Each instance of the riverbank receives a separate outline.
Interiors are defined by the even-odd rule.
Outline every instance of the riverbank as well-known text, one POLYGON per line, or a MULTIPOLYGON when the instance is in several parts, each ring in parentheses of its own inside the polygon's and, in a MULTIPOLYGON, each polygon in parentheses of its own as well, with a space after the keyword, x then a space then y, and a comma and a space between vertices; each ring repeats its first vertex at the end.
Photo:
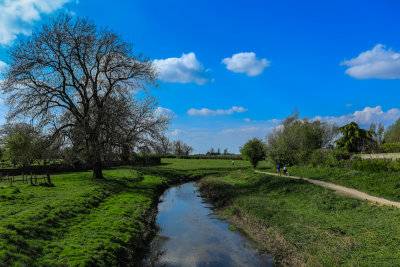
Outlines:
POLYGON ((336 195, 333 191, 316 186, 303 181, 265 175, 255 173, 251 170, 238 170, 222 177, 207 177, 199 183, 201 193, 217 206, 220 215, 234 222, 235 226, 241 228, 255 240, 261 249, 265 249, 273 255, 276 262, 281 265, 334 266, 340 265, 349 266, 369 266, 373 265, 384 266, 400 265, 399 235, 400 229, 398 222, 400 211, 396 208, 372 205, 368 202, 336 195))
POLYGON ((166 190, 161 198, 163 200, 159 203, 156 224, 159 229, 157 235, 151 243, 150 250, 143 262, 143 266, 266 266, 274 266, 271 256, 265 253, 261 254, 246 237, 239 232, 235 230, 229 222, 219 219, 211 207, 199 194, 194 182, 189 182, 177 186, 173 186, 166 190))
MULTIPOLYGON (((154 220, 156 207, 160 195, 171 185, 196 179, 210 173, 225 173, 232 169, 230 160, 220 160, 216 163, 205 160, 191 160, 165 159, 162 165, 149 167, 139 167, 135 169, 128 167, 121 167, 104 171, 105 180, 93 180, 90 172, 80 172, 52 175, 54 187, 36 186, 15 182, 12 187, 6 183, 0 189, 0 266, 128 266, 135 265, 135 258, 139 250, 146 246, 147 239, 153 229, 152 223, 154 220)), ((244 168, 250 167, 246 162, 237 162, 244 168)))

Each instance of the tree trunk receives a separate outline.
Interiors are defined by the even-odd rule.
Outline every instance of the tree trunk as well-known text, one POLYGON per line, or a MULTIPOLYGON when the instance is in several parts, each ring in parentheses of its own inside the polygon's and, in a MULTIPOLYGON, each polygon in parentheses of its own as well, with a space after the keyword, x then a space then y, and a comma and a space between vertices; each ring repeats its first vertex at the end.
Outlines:
POLYGON ((103 179, 104 177, 102 171, 102 166, 101 162, 96 162, 95 164, 94 162, 93 169, 93 174, 92 178, 95 179, 103 179))

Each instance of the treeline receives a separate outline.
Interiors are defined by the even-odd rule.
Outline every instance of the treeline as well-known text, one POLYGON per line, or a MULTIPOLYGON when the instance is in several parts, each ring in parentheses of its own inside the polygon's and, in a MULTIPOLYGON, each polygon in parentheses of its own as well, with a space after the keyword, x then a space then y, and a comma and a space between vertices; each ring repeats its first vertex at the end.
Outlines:
POLYGON ((222 155, 218 155, 202 154, 199 154, 195 155, 183 155, 179 156, 175 155, 165 155, 162 157, 167 158, 173 158, 192 159, 216 159, 235 160, 241 160, 243 159, 241 155, 234 154, 222 155))
MULTIPOLYGON (((304 165, 335 167, 350 167, 356 169, 366 169, 367 162, 362 162, 357 155, 360 153, 369 153, 400 152, 400 118, 385 130, 382 124, 377 125, 372 122, 368 130, 361 128, 357 123, 352 122, 341 127, 338 127, 334 124, 317 120, 304 119, 300 118, 298 112, 294 111, 270 134, 266 138, 265 143, 258 139, 249 140, 241 149, 242 154, 248 159, 262 156, 267 160, 277 165, 285 166, 304 165), (265 147, 263 151, 254 152, 261 146, 265 147)), ((383 160, 377 160, 368 168, 376 170, 400 170, 400 163, 383 160)))
MULTIPOLYGON (((68 142, 60 135, 56 136, 30 124, 22 123, 8 123, 0 127, 0 141, 2 145, 0 148, 0 164, 2 169, 11 167, 23 170, 33 170, 37 172, 36 166, 47 166, 46 168, 53 171, 79 170, 92 168, 92 164, 85 160, 85 151, 73 146, 73 143, 68 142)), ((125 164, 148 165, 160 163, 161 156, 157 154, 161 145, 160 139, 148 139, 136 140, 140 145, 136 147, 130 143, 125 143, 124 146, 106 146, 103 152, 102 163, 103 167, 106 167, 125 164), (123 148, 128 145, 133 146, 128 149, 123 148)), ((186 145, 182 145, 183 149, 185 149, 186 145)))

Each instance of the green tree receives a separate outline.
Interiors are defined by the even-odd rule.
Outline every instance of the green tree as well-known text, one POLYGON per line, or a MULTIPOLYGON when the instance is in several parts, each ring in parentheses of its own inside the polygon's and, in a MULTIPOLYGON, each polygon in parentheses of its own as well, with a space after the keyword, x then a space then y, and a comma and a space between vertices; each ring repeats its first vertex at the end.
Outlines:
POLYGON ((342 135, 342 137, 335 141, 338 148, 341 148, 351 153, 357 153, 363 151, 367 151, 375 141, 372 137, 373 137, 373 133, 364 129, 360 128, 358 124, 354 122, 352 122, 339 128, 338 129, 342 135))
POLYGON ((253 167, 254 168, 257 166, 258 162, 264 159, 265 155, 265 145, 261 140, 257 138, 253 138, 245 143, 243 147, 240 148, 241 155, 246 159, 249 160, 253 167))
POLYGON ((12 124, 4 125, 2 129, 2 142, 5 144, 4 149, 4 155, 6 159, 14 163, 19 163, 27 167, 34 159, 40 159, 44 149, 41 144, 42 144, 41 139, 40 132, 35 129, 30 125, 23 123, 18 123, 16 124, 12 124))
POLYGON ((387 143, 393 143, 400 142, 400 117, 395 123, 387 127, 386 131, 384 133, 384 142, 387 143))
POLYGON ((310 157, 313 151, 317 149, 329 147, 332 143, 333 138, 336 134, 336 126, 328 123, 316 120, 312 121, 306 118, 301 120, 297 111, 295 109, 292 114, 283 121, 280 126, 275 129, 267 138, 268 148, 268 155, 275 164, 292 165, 307 161, 310 157))

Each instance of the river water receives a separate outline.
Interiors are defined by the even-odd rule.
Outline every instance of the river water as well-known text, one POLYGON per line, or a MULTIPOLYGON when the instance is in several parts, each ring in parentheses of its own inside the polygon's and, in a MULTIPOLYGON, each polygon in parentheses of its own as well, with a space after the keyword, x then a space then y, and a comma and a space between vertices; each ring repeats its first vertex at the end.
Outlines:
POLYGON ((229 223, 221 220, 214 214, 210 205, 206 203, 199 195, 196 188, 193 183, 187 183, 180 186, 170 188, 164 194, 158 207, 159 211, 156 219, 156 223, 160 230, 152 242, 150 252, 142 263, 145 266, 252 266, 273 266, 273 259, 267 254, 260 254, 253 246, 240 232, 228 230, 229 223))

